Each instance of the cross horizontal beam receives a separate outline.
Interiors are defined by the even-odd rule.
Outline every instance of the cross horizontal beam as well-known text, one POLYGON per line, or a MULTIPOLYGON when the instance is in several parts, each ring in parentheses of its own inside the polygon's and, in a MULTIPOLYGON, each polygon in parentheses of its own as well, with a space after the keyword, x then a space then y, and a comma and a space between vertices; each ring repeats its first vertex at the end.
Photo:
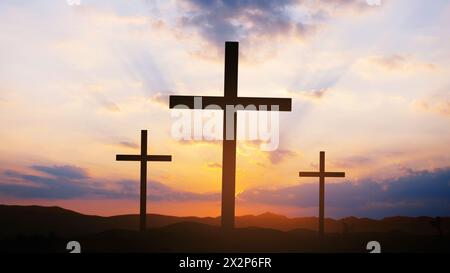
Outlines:
MULTIPOLYGON (((168 155, 148 155, 144 157, 145 161, 170 161, 172 160, 172 156, 168 155)), ((143 156, 139 155, 116 155, 116 161, 141 161, 143 158, 143 156)))
POLYGON ((232 98, 217 96, 184 96, 174 95, 170 97, 170 101, 169 105, 170 109, 174 108, 181 105, 188 107, 190 109, 202 109, 211 108, 211 105, 215 105, 219 106, 222 110, 226 109, 227 104, 233 106, 242 105, 245 109, 248 106, 257 106, 254 108, 249 108, 244 110, 264 110, 273 111, 272 106, 278 106, 278 111, 292 111, 292 99, 288 98, 274 98, 266 97, 268 98, 252 97, 236 97, 232 98), (195 98, 201 99, 201 105, 195 105, 195 98), (267 106, 267 109, 257 109, 261 106, 267 106))
POLYGON ((299 176, 302 177, 322 177, 320 176, 327 177, 345 177, 345 173, 343 172, 299 172, 299 176))

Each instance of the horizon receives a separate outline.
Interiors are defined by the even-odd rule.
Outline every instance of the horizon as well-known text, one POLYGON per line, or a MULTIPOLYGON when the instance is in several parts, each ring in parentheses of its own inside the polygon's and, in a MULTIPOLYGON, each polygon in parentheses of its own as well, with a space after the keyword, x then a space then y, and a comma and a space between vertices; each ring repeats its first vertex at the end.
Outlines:
MULTIPOLYGON (((75 210, 69 209, 59 206, 25 205, 16 205, 0 204, 0 206, 11 207, 18 207, 25 208, 29 207, 42 208, 55 208, 76 213, 81 215, 107 218, 111 217, 130 216, 134 216, 139 217, 139 213, 122 214, 110 215, 104 215, 84 213, 75 210)), ((429 218, 433 219, 439 217, 443 219, 450 218, 450 216, 436 216, 436 217, 424 215, 414 216, 395 215, 379 218, 362 217, 350 216, 346 216, 337 218, 329 217, 325 217, 326 220, 340 221, 351 218, 362 220, 364 219, 376 221, 382 221, 387 219, 400 218, 429 218)), ((258 214, 248 214, 236 215, 236 218, 249 216, 254 217, 260 217, 268 215, 272 216, 285 218, 290 220, 297 219, 307 219, 305 218, 318 219, 320 216, 293 216, 285 215, 270 211, 266 211, 258 214)), ((171 215, 155 213, 146 213, 147 217, 151 215, 158 216, 170 217, 179 218, 198 218, 203 219, 207 218, 216 219, 220 219, 221 215, 213 216, 183 215, 171 215)))

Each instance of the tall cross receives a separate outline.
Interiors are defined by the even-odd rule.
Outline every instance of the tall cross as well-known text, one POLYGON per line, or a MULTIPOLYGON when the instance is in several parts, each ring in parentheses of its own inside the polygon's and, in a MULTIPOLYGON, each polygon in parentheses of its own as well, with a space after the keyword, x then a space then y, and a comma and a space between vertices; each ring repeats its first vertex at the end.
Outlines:
POLYGON ((324 202, 325 194, 325 177, 345 177, 345 172, 325 172, 325 152, 321 150, 320 157, 319 172, 299 172, 299 177, 319 177, 320 186, 319 195, 319 235, 322 236, 324 235, 324 220, 325 206, 324 202))
POLYGON ((175 108, 178 106, 188 107, 190 109, 203 109, 213 105, 219 106, 224 111, 223 134, 222 189, 222 200, 221 215, 222 227, 227 230, 234 229, 235 205, 235 187, 236 165, 236 133, 237 113, 234 107, 241 106, 247 110, 257 110, 262 107, 271 106, 271 108, 259 109, 265 111, 291 111, 291 98, 272 98, 250 97, 238 97, 238 66, 239 42, 225 42, 225 65, 224 88, 224 97, 216 96, 170 96, 170 109, 175 108), (201 106, 193 102, 201 99, 201 106), (271 109, 276 105, 279 109, 271 109), (233 109, 233 111, 228 110, 229 107, 233 109))
POLYGON ((147 161, 171 161, 172 157, 169 155, 147 155, 147 130, 141 130, 141 155, 116 155, 116 161, 140 161, 140 231, 144 231, 146 228, 146 211, 147 189, 147 161))

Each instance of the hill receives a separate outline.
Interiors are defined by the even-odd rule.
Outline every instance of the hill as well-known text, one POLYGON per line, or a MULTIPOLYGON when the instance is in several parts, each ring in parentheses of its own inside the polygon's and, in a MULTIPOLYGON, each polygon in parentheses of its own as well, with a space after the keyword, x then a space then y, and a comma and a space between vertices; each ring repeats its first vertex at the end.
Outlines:
POLYGON ((316 231, 317 221, 316 217, 298 218, 291 218, 270 213, 266 213, 256 216, 252 215, 240 216, 236 218, 237 228, 232 234, 224 234, 219 226, 220 218, 180 217, 148 214, 149 229, 144 232, 137 232, 138 222, 138 215, 126 215, 107 217, 85 215, 58 207, 22 206, 10 206, 0 205, 0 218, 3 223, 0 227, 0 252, 23 251, 66 252, 65 246, 69 240, 77 240, 82 244, 84 252, 236 252, 366 252, 365 247, 366 243, 373 240, 379 241, 385 251, 394 252, 450 251, 449 228, 449 218, 442 218, 442 228, 445 235, 439 236, 437 230, 429 223, 434 219, 427 217, 394 217, 377 220, 353 217, 336 220, 326 219, 327 234, 324 239, 319 238, 316 231))
MULTIPOLYGON (((4 224, 0 229, 0 238, 10 238, 20 234, 25 235, 46 235, 50 232, 63 236, 71 236, 83 234, 91 234, 113 229, 134 230, 138 227, 139 215, 123 215, 106 217, 86 215, 58 207, 26 206, 16 206, 0 205, 0 218, 4 224)), ((326 232, 331 233, 381 232, 400 231, 417 235, 436 235, 437 231, 430 223, 435 218, 427 217, 393 217, 376 220, 365 218, 350 217, 337 220, 326 218, 326 232)), ((258 227, 286 231, 301 229, 317 231, 317 217, 291 218, 271 213, 265 213, 260 215, 245 215, 236 217, 236 227, 242 228, 249 227, 258 227)), ((162 227, 181 222, 194 222, 216 226, 220 226, 220 217, 180 217, 150 214, 147 217, 148 228, 155 228, 162 227)), ((442 229, 448 234, 450 230, 450 218, 442 218, 442 229)))

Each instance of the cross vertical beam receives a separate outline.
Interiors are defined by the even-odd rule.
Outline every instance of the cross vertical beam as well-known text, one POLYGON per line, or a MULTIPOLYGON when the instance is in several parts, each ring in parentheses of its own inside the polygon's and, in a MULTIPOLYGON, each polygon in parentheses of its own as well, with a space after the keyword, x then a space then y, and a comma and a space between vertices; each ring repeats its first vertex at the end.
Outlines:
MULTIPOLYGON (((230 113, 226 110, 224 111, 223 136, 222 182, 221 222, 223 228, 226 230, 231 230, 234 226, 235 210, 235 190, 236 168, 236 138, 237 132, 236 128, 237 118, 237 113, 230 113), (227 124, 233 124, 233 137, 231 140, 227 135, 227 124)), ((226 42, 225 47, 225 65, 224 88, 224 94, 225 100, 232 99, 237 97, 238 87, 238 43, 226 42)))
POLYGON ((238 94, 238 71, 239 49, 239 43, 235 42, 225 42, 225 55, 224 90, 224 94, 226 98, 236 98, 238 94))
POLYGON ((147 179, 147 130, 141 130, 141 150, 140 173, 140 231, 144 231, 146 228, 146 218, 147 212, 146 214, 147 192, 147 187, 146 183, 147 179))
MULTIPOLYGON (((325 210, 325 206, 324 202, 325 198, 325 176, 321 175, 319 179, 319 234, 322 235, 324 234, 324 226, 325 210)), ((325 152, 321 150, 320 155, 319 168, 322 175, 325 171, 325 152)))
POLYGON ((231 140, 226 139, 226 131, 224 127, 223 153, 223 157, 222 184, 222 188, 221 223, 223 228, 227 230, 234 228, 235 206, 235 196, 236 162, 236 129, 237 113, 234 113, 230 118, 225 111, 224 116, 224 124, 226 124, 228 120, 226 119, 234 119, 234 138, 231 140))

